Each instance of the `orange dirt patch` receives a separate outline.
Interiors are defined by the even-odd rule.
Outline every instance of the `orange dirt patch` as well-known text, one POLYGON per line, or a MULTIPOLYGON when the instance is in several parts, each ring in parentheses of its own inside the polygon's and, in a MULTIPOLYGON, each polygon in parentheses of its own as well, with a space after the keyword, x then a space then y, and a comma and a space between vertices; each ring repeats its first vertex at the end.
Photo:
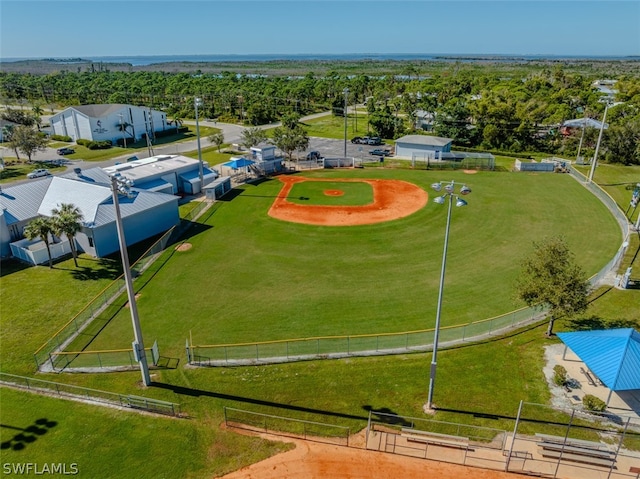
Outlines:
POLYGON ((428 477, 442 479, 523 479, 529 477, 517 474, 465 466, 349 447, 330 445, 310 441, 259 434, 263 438, 295 443, 296 448, 284 453, 278 454, 258 463, 246 467, 222 477, 222 479, 351 479, 377 479, 398 478, 413 479, 428 477))
POLYGON ((175 250, 178 251, 186 251, 192 248, 192 244, 190 243, 183 243, 175 247, 175 250))
POLYGON ((425 206, 428 200, 428 194, 423 190, 414 184, 398 180, 340 179, 323 179, 288 176, 280 176, 280 180, 283 184, 283 188, 271 207, 268 214, 274 218, 286 221, 308 224, 328 226, 347 226, 371 224, 389 221, 408 216, 414 213, 425 206), (300 205, 288 201, 287 197, 295 183, 305 181, 324 181, 365 182, 371 185, 373 189, 373 202, 367 205, 355 206, 300 205))
POLYGON ((466 169, 462 171, 466 174, 474 174, 478 173, 478 170, 470 170, 466 169))
POLYGON ((344 191, 340 190, 324 190, 323 194, 324 193, 327 196, 342 196, 344 195, 344 191))

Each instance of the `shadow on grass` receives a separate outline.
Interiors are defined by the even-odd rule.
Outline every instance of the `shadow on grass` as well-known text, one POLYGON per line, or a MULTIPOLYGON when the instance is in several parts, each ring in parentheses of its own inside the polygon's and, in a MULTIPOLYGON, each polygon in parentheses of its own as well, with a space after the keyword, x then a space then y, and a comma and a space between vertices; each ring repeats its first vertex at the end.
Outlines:
POLYGON ((367 421, 369 416, 361 416, 338 412, 280 403, 259 399, 214 392, 162 383, 152 382, 150 386, 171 391, 176 394, 194 397, 207 397, 232 401, 249 404, 300 412, 309 413, 325 416, 337 417, 347 419, 367 421))
POLYGON ((637 328, 640 326, 637 321, 629 319, 617 319, 607 320, 594 315, 588 317, 578 318, 567 321, 567 325, 572 329, 577 331, 610 329, 623 328, 637 328))
POLYGON ((74 279, 84 281, 92 280, 93 281, 107 279, 116 279, 121 273, 121 269, 117 263, 112 260, 106 259, 96 259, 97 265, 93 267, 88 267, 79 265, 77 269, 73 269, 71 274, 74 279))
POLYGON ((379 423, 395 425, 399 425, 405 427, 412 427, 413 423, 407 420, 390 409, 385 407, 381 408, 374 408, 369 405, 365 405, 361 407, 366 411, 371 413, 375 421, 379 423))
POLYGON ((4 424, 0 424, 0 427, 15 430, 20 432, 7 441, 2 442, 0 445, 0 449, 3 450, 11 449, 15 451, 20 451, 25 449, 27 445, 36 441, 40 435, 41 437, 58 424, 56 421, 51 421, 46 418, 41 418, 36 420, 35 420, 33 424, 25 428, 16 427, 4 424))
POLYGON ((15 259, 7 259, 2 261, 0 264, 0 278, 32 267, 34 266, 15 259))

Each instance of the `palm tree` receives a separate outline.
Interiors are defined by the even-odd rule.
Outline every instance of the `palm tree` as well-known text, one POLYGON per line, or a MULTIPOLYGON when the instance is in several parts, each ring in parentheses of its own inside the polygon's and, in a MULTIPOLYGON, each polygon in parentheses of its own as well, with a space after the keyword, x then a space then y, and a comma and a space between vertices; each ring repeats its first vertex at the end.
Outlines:
POLYGON ((49 267, 52 268, 52 260, 49 242, 49 235, 53 230, 50 218, 38 217, 28 223, 24 230, 24 234, 27 239, 32 240, 39 237, 46 245, 49 259, 49 267))
POLYGON ((83 216, 79 208, 72 204, 62 203, 60 207, 52 210, 52 223, 53 229, 56 235, 59 236, 65 235, 69 242, 75 266, 78 267, 77 258, 77 253, 74 236, 82 229, 83 216))
POLYGON ((224 134, 220 131, 209 136, 209 141, 217 146, 218 151, 220 154, 220 150, 221 146, 224 142, 224 134))

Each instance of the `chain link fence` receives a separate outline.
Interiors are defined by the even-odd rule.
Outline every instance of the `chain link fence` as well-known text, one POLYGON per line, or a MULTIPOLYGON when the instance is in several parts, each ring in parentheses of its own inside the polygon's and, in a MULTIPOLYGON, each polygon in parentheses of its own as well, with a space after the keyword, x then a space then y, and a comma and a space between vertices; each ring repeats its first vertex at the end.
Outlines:
MULTIPOLYGON (((435 328, 416 331, 378 334, 306 338, 252 343, 208 345, 196 345, 186 341, 186 353, 189 364, 203 366, 251 365, 277 363, 316 359, 342 358, 353 356, 366 356, 400 354, 429 351, 432 347, 435 328)), ((444 348, 502 334, 544 318, 545 311, 533 308, 523 308, 504 315, 462 325, 440 328, 439 347, 444 348)))
MULTIPOLYGON (((102 329, 127 302, 126 286, 123 274, 110 284, 97 295, 67 323, 52 335, 34 354, 34 358, 37 370, 59 370, 69 366, 72 360, 82 358, 83 367, 102 367, 103 362, 111 367, 130 364, 131 354, 121 351, 99 351, 84 355, 80 354, 102 329), (65 350, 73 352, 65 354, 65 350)), ((145 270, 158 259, 161 253, 170 245, 178 241, 194 219, 199 217, 212 203, 202 201, 183 216, 179 225, 172 228, 160 237, 131 267, 131 273, 134 280, 142 275, 145 270)))
POLYGON ((180 416, 180 404, 137 396, 115 393, 37 379, 0 372, 0 384, 21 389, 25 389, 33 392, 58 396, 73 399, 143 410, 151 412, 173 416, 180 416))

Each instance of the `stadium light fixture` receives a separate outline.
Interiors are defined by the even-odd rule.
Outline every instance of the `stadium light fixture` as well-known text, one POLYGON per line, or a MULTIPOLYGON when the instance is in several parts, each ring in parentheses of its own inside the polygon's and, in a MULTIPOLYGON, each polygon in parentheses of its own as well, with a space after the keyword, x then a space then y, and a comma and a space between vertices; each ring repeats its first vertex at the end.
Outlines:
POLYGON ((344 157, 346 161, 347 155, 347 120, 348 100, 349 88, 344 88, 343 92, 344 94, 344 157))
MULTIPOLYGON (((466 201, 455 194, 456 182, 452 181, 444 186, 446 193, 435 198, 434 202, 438 204, 443 204, 449 199, 442 260, 438 297, 434 335, 429 387, 428 398, 425 408, 426 413, 434 410, 433 401, 433 397, 437 365, 437 357, 442 305, 443 293, 450 226, 452 206, 455 197, 456 207, 462 207, 468 205, 466 201)), ((465 195, 471 193, 471 189, 465 185, 462 185, 459 191, 460 194, 465 195)), ((431 185, 436 192, 442 190, 442 181, 431 185)))
POLYGON ((118 237, 127 292, 134 334, 134 340, 132 344, 135 359, 139 363, 143 382, 145 386, 149 386, 151 383, 149 371, 145 353, 141 329, 138 314, 136 301, 127 248, 121 214, 119 199, 120 194, 126 195, 127 199, 135 196, 130 189, 133 184, 132 180, 125 177, 117 173, 111 176, 112 195, 114 204, 118 237))

